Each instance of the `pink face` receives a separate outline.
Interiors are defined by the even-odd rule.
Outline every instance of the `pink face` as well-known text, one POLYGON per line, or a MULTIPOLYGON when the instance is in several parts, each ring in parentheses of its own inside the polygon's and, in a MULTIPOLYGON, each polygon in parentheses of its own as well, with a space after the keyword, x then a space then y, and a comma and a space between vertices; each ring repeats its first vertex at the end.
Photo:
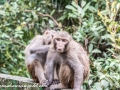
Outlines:
POLYGON ((67 39, 63 38, 55 38, 56 48, 57 51, 60 52, 64 52, 68 44, 69 43, 67 39))
MULTIPOLYGON (((50 45, 52 42, 53 36, 53 34, 54 36, 53 31, 48 31, 48 30, 44 33, 45 45, 50 45)), ((54 33, 55 33, 55 32, 54 31, 54 33)))

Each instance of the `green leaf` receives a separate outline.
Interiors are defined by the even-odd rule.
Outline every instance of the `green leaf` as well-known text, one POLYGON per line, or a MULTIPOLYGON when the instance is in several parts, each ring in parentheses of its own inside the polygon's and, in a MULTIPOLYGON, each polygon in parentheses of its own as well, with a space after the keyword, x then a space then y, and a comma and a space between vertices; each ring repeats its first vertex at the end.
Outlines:
POLYGON ((88 82, 90 86, 93 82, 93 80, 90 80, 88 82))
POLYGON ((95 84, 95 88, 97 89, 94 90, 102 90, 102 86, 101 86, 100 82, 96 82, 95 84))
POLYGON ((10 38, 10 36, 6 33, 4 33, 0 36, 3 38, 10 38))
POLYGON ((84 17, 84 12, 82 8, 78 6, 78 14, 79 14, 82 16, 80 17, 84 17))
POLYGON ((93 44, 90 44, 89 47, 89 52, 92 52, 93 48, 93 44))
POLYGON ((101 79, 101 85, 106 88, 107 86, 108 88, 109 82, 107 82, 107 81, 103 79, 102 81, 101 79))
POLYGON ((94 22, 94 18, 92 14, 89 20, 91 24, 92 23, 94 22))
POLYGON ((68 13, 69 18, 77 18, 77 16, 76 15, 72 13, 68 13))
POLYGON ((99 30, 103 28, 103 26, 100 26, 95 29, 98 30, 99 30))
POLYGON ((26 21, 28 22, 32 20, 32 18, 27 18, 26 21))
POLYGON ((38 16, 35 11, 32 11, 33 18, 37 20, 38 18, 38 16))
POLYGON ((89 6, 88 10, 92 12, 97 12, 97 9, 95 7, 91 6, 89 6))
POLYGON ((90 4, 90 1, 83 9, 84 12, 87 12, 85 11, 89 8, 90 4))
POLYGON ((120 9, 120 4, 119 2, 116 6, 117 11, 119 11, 120 9))
POLYGON ((86 1, 82 0, 81 3, 81 7, 84 7, 86 3, 86 1))
POLYGON ((112 37, 111 36, 110 34, 106 34, 100 37, 103 39, 107 39, 112 37))
POLYGON ((54 27, 54 23, 50 18, 49 21, 50 27, 54 27))
POLYGON ((61 16, 59 19, 58 17, 58 21, 65 20, 63 19, 67 18, 67 15, 65 15, 61 16))
POLYGON ((49 14, 52 16, 55 12, 55 10, 51 10, 53 11, 49 14))
POLYGON ((72 6, 70 5, 67 5, 66 8, 74 11, 78 11, 72 6))
POLYGON ((77 9, 79 7, 73 0, 71 4, 77 9))
POLYGON ((101 51, 97 49, 92 50, 92 53, 101 53, 101 51))
POLYGON ((1 10, 0 11, 0 15, 6 16, 5 15, 5 11, 1 10))

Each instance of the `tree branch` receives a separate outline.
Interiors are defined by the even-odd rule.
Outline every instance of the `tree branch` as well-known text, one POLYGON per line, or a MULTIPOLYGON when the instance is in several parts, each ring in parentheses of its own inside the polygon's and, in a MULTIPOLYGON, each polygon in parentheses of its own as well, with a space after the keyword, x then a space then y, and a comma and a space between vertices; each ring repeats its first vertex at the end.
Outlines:
MULTIPOLYGON (((53 20, 56 25, 60 28, 61 28, 61 24, 60 26, 58 23, 52 16, 48 14, 44 14, 37 12, 36 11, 37 14, 43 17, 48 17, 53 20)), ((24 10, 24 12, 32 12, 32 10, 24 10)))

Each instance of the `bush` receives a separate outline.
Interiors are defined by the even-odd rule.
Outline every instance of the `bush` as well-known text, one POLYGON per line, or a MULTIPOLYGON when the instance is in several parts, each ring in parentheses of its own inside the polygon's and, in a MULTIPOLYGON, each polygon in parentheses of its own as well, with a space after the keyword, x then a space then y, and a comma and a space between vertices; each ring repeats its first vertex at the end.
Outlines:
POLYGON ((106 1, 102 0, 96 1, 98 0, 90 0, 92 1, 86 0, 79 1, 77 0, 70 0, 66 1, 62 0, 45 0, 47 1, 37 0, 34 1, 30 0, 14 0, 12 1, 6 1, 5 4, 1 5, 0 8, 0 49, 1 47, 0 56, 0 72, 4 73, 24 76, 29 77, 29 75, 26 69, 24 61, 24 50, 26 46, 29 42, 31 38, 32 38, 37 34, 42 34, 45 29, 49 28, 58 29, 62 29, 68 31, 73 37, 76 41, 80 43, 85 47, 88 52, 90 59, 91 68, 91 72, 90 77, 88 81, 84 82, 83 87, 84 90, 89 90, 87 89, 96 90, 110 90, 110 89, 114 90, 120 86, 120 51, 120 28, 119 21, 120 17, 119 16, 120 4, 119 0, 110 1, 110 0, 106 1), (51 17, 53 16, 54 18, 51 17))

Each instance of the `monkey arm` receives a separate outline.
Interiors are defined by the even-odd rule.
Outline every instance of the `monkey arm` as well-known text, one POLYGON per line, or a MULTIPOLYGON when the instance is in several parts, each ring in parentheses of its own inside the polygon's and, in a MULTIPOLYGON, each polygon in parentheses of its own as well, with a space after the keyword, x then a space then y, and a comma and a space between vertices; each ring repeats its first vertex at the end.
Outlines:
POLYGON ((83 82, 83 73, 84 73, 84 68, 78 57, 78 59, 76 55, 74 56, 73 54, 74 57, 71 57, 71 59, 68 61, 69 64, 74 71, 74 90, 81 90, 81 87, 83 82), (76 57, 75 56, 76 56, 76 57))
POLYGON ((50 45, 42 45, 40 46, 35 46, 30 48, 30 52, 31 54, 34 53, 40 54, 41 53, 47 53, 50 48, 50 45))
POLYGON ((54 56, 56 56, 52 54, 55 54, 51 52, 53 51, 49 51, 47 55, 46 66, 46 77, 49 82, 49 85, 51 85, 53 81, 54 75, 54 69, 55 65, 54 67, 55 60, 54 56))

